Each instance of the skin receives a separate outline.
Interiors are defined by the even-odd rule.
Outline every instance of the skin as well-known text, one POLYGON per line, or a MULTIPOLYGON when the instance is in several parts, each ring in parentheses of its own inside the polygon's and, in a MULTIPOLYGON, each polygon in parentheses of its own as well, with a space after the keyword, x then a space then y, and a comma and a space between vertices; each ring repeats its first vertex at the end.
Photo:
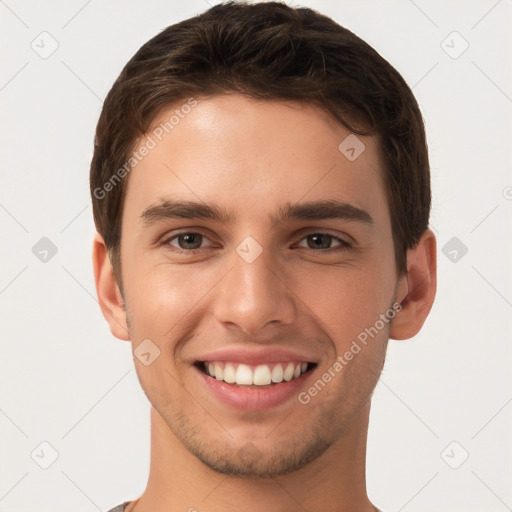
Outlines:
MULTIPOLYGON (((133 357, 138 377, 151 405, 151 465, 147 488, 134 507, 135 512, 214 511, 326 511, 375 511, 367 496, 365 478, 366 443, 371 396, 383 365, 389 337, 399 339, 411 338, 420 330, 433 304, 436 285, 436 247, 434 234, 428 229, 408 256, 408 273, 397 276, 391 226, 376 137, 359 137, 367 148, 353 163, 337 149, 349 132, 325 113, 307 104, 249 100, 238 93, 199 99, 197 106, 130 172, 122 220, 121 253, 123 296, 117 283, 101 235, 95 237, 93 256, 97 293, 113 335, 137 346, 147 337, 160 349, 160 356, 148 367, 133 357), (199 355, 225 347, 281 347, 305 354, 318 365, 304 385, 305 391, 347 350, 358 334, 374 324, 397 301, 403 309, 306 405, 294 399, 265 411, 241 411, 218 401, 200 381, 193 366, 199 355), (277 213, 279 206, 328 199, 342 201, 369 212, 374 225, 346 219, 284 220, 273 227, 268 216, 277 213), (234 216, 230 223, 209 219, 165 219, 146 226, 141 212, 165 198, 213 203, 234 216), (248 235, 256 239, 263 252, 253 263, 246 263, 235 250, 248 235), (191 255, 182 239, 168 239, 179 232, 204 234, 194 240, 198 249, 191 255), (325 233, 353 244, 344 248, 336 238, 321 238, 321 250, 315 251, 314 234, 325 233)), ((155 124, 168 119, 174 105, 157 117, 155 124)))

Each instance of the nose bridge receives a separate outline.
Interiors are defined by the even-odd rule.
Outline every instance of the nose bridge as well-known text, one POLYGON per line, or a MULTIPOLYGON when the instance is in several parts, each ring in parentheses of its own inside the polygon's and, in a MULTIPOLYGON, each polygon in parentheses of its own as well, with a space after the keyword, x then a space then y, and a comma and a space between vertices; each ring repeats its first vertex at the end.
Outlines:
POLYGON ((286 275, 282 272, 281 267, 268 251, 263 251, 263 247, 255 245, 254 240, 247 239, 238 246, 233 259, 233 268, 221 282, 215 302, 215 315, 218 322, 226 324, 235 324, 244 331, 254 333, 272 321, 278 324, 288 324, 292 322, 295 309, 292 296, 286 285, 286 275))

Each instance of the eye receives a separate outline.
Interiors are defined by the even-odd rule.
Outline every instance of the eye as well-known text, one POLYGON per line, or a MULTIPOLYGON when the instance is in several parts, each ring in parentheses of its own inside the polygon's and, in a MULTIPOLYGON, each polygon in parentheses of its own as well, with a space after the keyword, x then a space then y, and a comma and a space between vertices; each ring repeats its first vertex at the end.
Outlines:
POLYGON ((306 240, 306 248, 322 251, 326 252, 331 249, 336 249, 336 247, 343 249, 351 248, 351 244, 340 238, 334 236, 327 233, 311 233, 303 238, 298 245, 300 247, 305 247, 302 244, 301 246, 302 240, 306 240), (337 246, 331 248, 331 244, 334 242, 337 243, 337 246))
MULTIPOLYGON (((332 250, 344 250, 353 246, 343 239, 327 233, 316 232, 304 236, 299 243, 298 247, 308 248, 320 252, 329 252, 332 250)), ((188 253, 192 253, 200 249, 208 248, 205 242, 209 240, 207 236, 198 232, 181 232, 173 235, 162 241, 162 245, 169 246, 177 252, 188 253)))
POLYGON ((203 241, 208 240, 206 236, 200 233, 194 232, 182 232, 174 235, 166 239, 161 243, 164 245, 169 245, 175 248, 180 252, 192 252, 196 250, 204 247, 202 244, 203 241))

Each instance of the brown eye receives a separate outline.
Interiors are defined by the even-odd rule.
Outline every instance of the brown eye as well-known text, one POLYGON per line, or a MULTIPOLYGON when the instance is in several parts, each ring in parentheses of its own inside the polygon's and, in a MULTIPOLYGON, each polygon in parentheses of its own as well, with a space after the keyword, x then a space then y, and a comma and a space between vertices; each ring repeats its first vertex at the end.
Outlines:
MULTIPOLYGON (((338 247, 347 248, 351 245, 339 238, 329 234, 325 233, 312 233, 303 238, 302 240, 306 240, 306 247, 315 250, 324 250, 324 251, 338 247), (335 245, 331 246, 334 241, 335 245)), ((301 245, 302 241, 299 244, 300 248, 305 246, 301 245)))

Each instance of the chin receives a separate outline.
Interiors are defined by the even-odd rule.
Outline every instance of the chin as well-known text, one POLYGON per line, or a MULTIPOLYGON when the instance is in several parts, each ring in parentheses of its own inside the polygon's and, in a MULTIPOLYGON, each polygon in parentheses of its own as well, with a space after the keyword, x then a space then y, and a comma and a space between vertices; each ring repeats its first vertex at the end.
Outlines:
POLYGON ((298 471, 322 455, 334 442, 336 437, 333 432, 328 433, 323 429, 313 429, 308 432, 324 432, 324 436, 303 432, 297 433, 298 439, 290 433, 287 437, 288 441, 284 442, 276 436, 272 440, 272 435, 252 441, 236 440, 229 438, 222 443, 218 438, 210 439, 207 433, 200 441, 198 429, 194 427, 195 435, 191 435, 182 429, 175 433, 187 449, 192 454, 211 470, 224 475, 240 478, 251 479, 268 479, 298 471))

